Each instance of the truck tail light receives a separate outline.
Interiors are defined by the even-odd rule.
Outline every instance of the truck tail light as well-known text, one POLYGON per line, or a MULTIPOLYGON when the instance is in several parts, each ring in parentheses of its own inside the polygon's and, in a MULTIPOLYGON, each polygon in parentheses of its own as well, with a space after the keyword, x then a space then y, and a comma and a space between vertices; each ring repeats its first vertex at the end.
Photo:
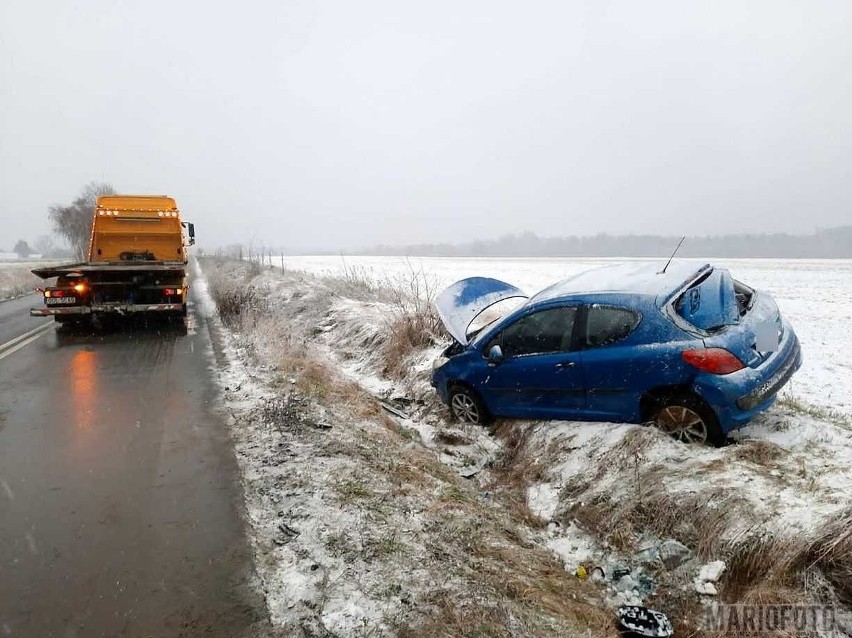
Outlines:
POLYGON ((176 294, 176 293, 174 289, 167 288, 163 290, 165 296, 172 296, 176 294))
POLYGON ((704 348, 702 349, 686 350, 682 352, 682 357, 685 362, 701 371, 708 372, 714 374, 723 375, 738 371, 745 367, 743 363, 733 354, 727 350, 720 348, 704 348))

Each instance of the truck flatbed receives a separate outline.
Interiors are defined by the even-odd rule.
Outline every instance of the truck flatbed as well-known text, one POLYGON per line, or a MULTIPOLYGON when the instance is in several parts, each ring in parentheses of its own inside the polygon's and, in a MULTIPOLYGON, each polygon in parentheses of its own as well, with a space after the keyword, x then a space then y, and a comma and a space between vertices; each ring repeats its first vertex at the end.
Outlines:
POLYGON ((187 267, 186 263, 179 261, 170 262, 156 261, 135 261, 129 260, 116 262, 84 262, 43 267, 31 270, 34 274, 43 279, 68 275, 72 273, 117 272, 150 272, 154 271, 169 272, 184 271, 187 267))

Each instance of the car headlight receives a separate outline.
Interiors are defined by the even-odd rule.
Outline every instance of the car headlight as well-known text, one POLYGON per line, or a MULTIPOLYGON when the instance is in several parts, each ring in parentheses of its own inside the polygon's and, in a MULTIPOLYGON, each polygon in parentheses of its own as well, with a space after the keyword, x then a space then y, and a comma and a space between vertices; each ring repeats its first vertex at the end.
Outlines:
POLYGON ((448 362, 450 359, 444 356, 440 356, 433 360, 432 365, 432 370, 434 371, 438 369, 448 362))

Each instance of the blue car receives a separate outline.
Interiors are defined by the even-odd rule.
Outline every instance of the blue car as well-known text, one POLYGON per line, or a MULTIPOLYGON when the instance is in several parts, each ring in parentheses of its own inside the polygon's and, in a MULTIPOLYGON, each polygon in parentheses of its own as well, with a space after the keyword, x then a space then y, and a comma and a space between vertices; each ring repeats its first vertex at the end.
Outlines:
POLYGON ((729 271, 703 264, 674 262, 661 271, 660 265, 616 265, 590 270, 556 284, 529 298, 515 286, 493 279, 477 277, 459 281, 440 293, 436 300, 439 315, 454 341, 433 364, 431 383, 457 419, 483 425, 495 417, 653 423, 681 441, 722 444, 728 432, 742 426, 773 403, 775 396, 801 365, 800 345, 792 327, 781 315, 772 296, 734 280, 729 271))

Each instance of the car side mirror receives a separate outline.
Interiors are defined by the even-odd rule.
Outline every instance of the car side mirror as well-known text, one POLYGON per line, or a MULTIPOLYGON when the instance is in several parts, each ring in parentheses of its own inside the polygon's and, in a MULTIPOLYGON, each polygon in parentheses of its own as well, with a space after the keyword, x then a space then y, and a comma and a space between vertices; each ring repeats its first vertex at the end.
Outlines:
POLYGON ((495 344, 490 349, 487 355, 487 358, 490 364, 496 365, 500 364, 504 359, 504 355, 500 346, 495 344))

